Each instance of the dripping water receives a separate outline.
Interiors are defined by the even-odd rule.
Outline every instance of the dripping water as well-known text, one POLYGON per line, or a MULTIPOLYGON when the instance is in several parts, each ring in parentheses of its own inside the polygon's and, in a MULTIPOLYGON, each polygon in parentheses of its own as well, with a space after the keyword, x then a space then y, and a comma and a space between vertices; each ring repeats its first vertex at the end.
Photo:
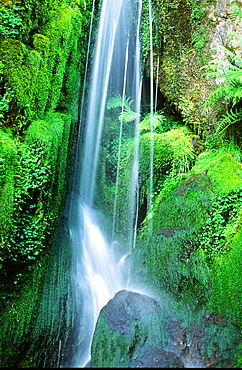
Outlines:
POLYGON ((115 229, 116 212, 117 204, 117 198, 118 194, 119 176, 120 167, 121 151, 122 137, 123 127, 123 121, 124 107, 124 103, 126 88, 127 71, 129 52, 129 35, 128 38, 126 49, 125 65, 124 80, 123 86, 122 101, 121 113, 120 130, 119 138, 118 151, 118 160, 116 176, 115 193, 114 206, 113 213, 112 234, 112 238, 113 240, 115 229))
POLYGON ((153 38, 152 25, 153 21, 152 8, 151 0, 149 0, 149 18, 150 40, 150 174, 149 178, 150 182, 149 186, 149 190, 148 213, 148 220, 149 232, 150 236, 152 234, 153 224, 152 218, 153 216, 153 173, 154 151, 154 129, 153 125, 154 113, 154 109, 153 76, 153 38))

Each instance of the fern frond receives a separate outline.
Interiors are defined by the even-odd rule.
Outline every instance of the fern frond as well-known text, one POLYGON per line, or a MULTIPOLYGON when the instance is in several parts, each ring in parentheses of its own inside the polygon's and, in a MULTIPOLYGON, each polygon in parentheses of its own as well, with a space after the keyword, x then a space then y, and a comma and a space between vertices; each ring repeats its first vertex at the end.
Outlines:
POLYGON ((234 106, 239 102, 242 100, 242 87, 238 88, 237 87, 236 91, 234 91, 232 102, 233 102, 233 106, 234 106))
POLYGON ((118 94, 108 99, 107 103, 107 107, 108 111, 110 109, 121 108, 123 104, 124 106, 124 108, 131 110, 131 105, 133 101, 130 97, 127 98, 126 96, 122 97, 121 94, 118 94))
POLYGON ((233 2, 233 3, 230 4, 230 11, 228 12, 231 19, 231 20, 235 21, 237 18, 238 17, 242 17, 242 10, 237 4, 233 2))
MULTIPOLYGON (((224 50, 225 54, 229 57, 232 63, 230 63, 230 69, 229 67, 230 71, 232 69, 236 70, 237 69, 241 69, 242 67, 242 58, 238 55, 234 54, 233 52, 226 48, 224 48, 224 50), (232 64, 233 63, 235 64, 232 64)), ((241 48, 242 46, 242 40, 241 42, 241 48)))
POLYGON ((151 123, 155 131, 159 126, 162 126, 163 122, 166 121, 166 118, 163 111, 155 112, 152 116, 150 113, 146 115, 144 119, 140 122, 139 127, 140 130, 144 130, 149 131, 150 129, 151 123))
POLYGON ((205 69, 208 71, 201 75, 203 76, 214 77, 216 77, 223 76, 224 72, 228 71, 231 67, 231 63, 227 61, 217 60, 219 59, 215 59, 211 61, 206 65, 200 68, 203 69, 201 70, 205 69))
POLYGON ((225 101, 227 100, 226 96, 226 92, 224 88, 221 86, 218 87, 212 91, 206 101, 204 102, 203 106, 203 110, 205 110, 210 106, 212 106, 221 99, 223 99, 225 101))
POLYGON ((216 127, 216 133, 219 135, 223 135, 221 134, 231 126, 231 125, 236 123, 242 120, 242 111, 241 107, 239 110, 238 108, 234 110, 231 108, 230 110, 226 111, 226 113, 221 116, 221 117, 218 121, 216 127))
MULTIPOLYGON (((238 43, 242 45, 242 36, 234 31, 231 31, 228 36, 229 41, 230 40, 232 39, 236 39, 240 42, 238 43)), ((242 16, 242 9, 240 9, 241 13, 241 18, 242 16)))
POLYGON ((122 107, 122 98, 120 94, 118 94, 108 99, 107 104, 107 109, 110 110, 108 109, 113 109, 117 108, 122 107))
POLYGON ((130 109, 126 109, 126 107, 123 112, 121 112, 119 116, 119 120, 125 122, 131 122, 136 120, 139 116, 139 114, 135 112, 130 109))
POLYGON ((123 96, 123 97, 119 94, 118 94, 108 99, 107 104, 107 109, 110 110, 108 109, 122 108, 122 112, 120 113, 118 117, 120 121, 127 122, 131 122, 135 120, 139 117, 139 114, 135 112, 131 109, 131 105, 133 101, 130 97, 123 96))

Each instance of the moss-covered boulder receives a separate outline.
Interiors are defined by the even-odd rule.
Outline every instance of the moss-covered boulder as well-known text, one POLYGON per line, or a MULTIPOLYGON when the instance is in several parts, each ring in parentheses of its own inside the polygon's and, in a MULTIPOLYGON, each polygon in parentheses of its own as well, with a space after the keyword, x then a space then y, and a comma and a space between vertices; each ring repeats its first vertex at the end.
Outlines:
POLYGON ((166 344, 167 338, 162 311, 159 305, 154 298, 140 293, 124 290, 122 290, 115 295, 101 311, 97 323, 92 343, 91 358, 91 367, 182 367, 180 362, 175 354, 164 350, 166 344))
POLYGON ((140 241, 142 246, 146 245, 146 256, 147 278, 150 283, 161 289, 166 289, 174 294, 179 299, 185 295, 186 299, 191 298, 198 303, 207 302, 210 298, 211 275, 217 267, 217 261, 226 260, 234 248, 240 248, 235 241, 239 237, 241 210, 242 166, 230 152, 208 152, 201 155, 187 178, 181 182, 179 186, 170 190, 169 196, 162 192, 156 198, 152 217, 153 227, 153 235, 145 236, 148 231, 148 219, 140 231, 140 241), (147 242, 143 241, 147 238, 147 242))
MULTIPOLYGON (((187 171, 194 161, 195 157, 195 149, 192 141, 195 136, 190 130, 185 127, 178 127, 162 133, 144 133, 139 136, 139 160, 138 179, 130 175, 136 172, 132 169, 136 143, 130 142, 123 146, 122 161, 121 160, 119 179, 119 194, 117 199, 116 212, 116 238, 120 238, 123 243, 127 244, 130 242, 129 237, 125 238, 122 236, 128 235, 127 231, 135 221, 130 219, 133 215, 130 215, 130 205, 135 200, 131 198, 136 190, 131 191, 137 186, 139 194, 138 198, 139 207, 143 207, 145 211, 149 208, 150 196, 150 186, 154 195, 158 195, 168 174, 174 177, 179 173, 187 171)), ((113 210, 113 200, 115 197, 115 185, 111 188, 108 188, 104 195, 97 200, 98 204, 101 204, 103 209, 107 208, 110 215, 113 210)), ((105 186, 106 190, 107 177, 109 173, 107 165, 99 183, 99 187, 105 186)))
MULTIPOLYGON (((176 179, 168 178, 165 187, 155 198, 152 214, 147 215, 138 233, 136 246, 130 255, 133 265, 133 283, 142 281, 145 286, 153 290, 159 295, 167 294, 171 297, 167 301, 167 312, 171 311, 169 301, 178 305, 174 316, 179 320, 185 317, 189 311, 188 325, 190 331, 198 322, 201 330, 205 330, 207 338, 203 344, 207 349, 208 356, 205 360, 209 363, 212 354, 210 346, 211 341, 217 341, 218 345, 214 345, 216 349, 216 362, 220 367, 226 356, 226 348, 230 346, 235 352, 227 353, 226 366, 229 366, 230 360, 235 364, 239 354, 238 348, 241 326, 242 308, 241 301, 241 233, 242 167, 236 152, 227 148, 221 148, 221 150, 204 152, 197 159, 195 164, 191 170, 182 175, 178 184, 179 175, 176 179), (205 323, 204 318, 199 312, 204 312, 208 310, 211 324, 205 323), (149 224, 152 219, 152 230, 149 224), (217 323, 219 327, 215 327, 213 323, 217 323)), ((206 338, 203 333, 200 339, 206 338)))

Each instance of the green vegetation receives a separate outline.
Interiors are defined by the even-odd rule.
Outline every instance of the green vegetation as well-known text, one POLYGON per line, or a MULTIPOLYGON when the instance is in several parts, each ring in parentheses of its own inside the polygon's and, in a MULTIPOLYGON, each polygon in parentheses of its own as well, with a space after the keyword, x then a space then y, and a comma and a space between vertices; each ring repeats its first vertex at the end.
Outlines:
MULTIPOLYGON (((147 282, 157 289, 165 289, 175 296, 179 300, 187 301, 193 307, 210 302, 214 305, 210 295, 211 283, 216 292, 216 284, 214 279, 218 280, 222 272, 217 273, 218 269, 227 259, 230 254, 234 255, 233 246, 240 247, 236 241, 241 229, 241 202, 242 170, 241 164, 229 153, 222 152, 207 153, 207 157, 202 154, 198 157, 195 165, 192 170, 187 172, 184 180, 177 178, 172 181, 167 179, 167 183, 163 190, 156 196, 153 215, 153 235, 148 234, 148 214, 138 235, 137 248, 146 249, 147 282), (170 181, 170 191, 167 192, 168 181, 170 181), (228 183, 227 178, 231 179, 228 183)), ((233 292, 237 291, 239 282, 239 275, 235 276, 233 292)), ((221 313, 225 312, 225 308, 222 303, 217 310, 221 313)), ((239 289, 236 297, 238 308, 240 299, 239 289)))
POLYGON ((12 288, 12 284, 22 284, 22 274, 38 260, 40 255, 45 255, 48 250, 47 246, 50 244, 55 224, 65 191, 66 175, 65 165, 67 160, 68 142, 71 120, 70 115, 56 114, 51 115, 48 121, 41 120, 33 122, 27 130, 25 141, 17 144, 6 135, 2 134, 1 138, 2 148, 1 164, 2 202, 0 217, 2 246, 1 253, 1 273, 3 277, 2 288, 8 294, 12 288))
POLYGON ((10 37, 14 38, 20 35, 23 29, 22 19, 18 12, 24 9, 10 3, 10 7, 8 8, 7 9, 4 5, 0 4, 0 39, 4 37, 10 37))
POLYGON ((145 133, 150 132, 152 126, 152 128, 153 132, 158 133, 160 133, 168 131, 174 128, 178 128, 182 125, 181 124, 165 114, 164 109, 163 110, 157 111, 153 114, 149 113, 143 118, 139 124, 139 129, 141 134, 145 133))
MULTIPOLYGON (((162 93, 184 122, 168 116, 166 108, 159 109, 154 115, 144 114, 139 125, 139 183, 138 206, 142 212, 134 255, 143 257, 134 261, 137 266, 146 266, 146 284, 159 292, 166 291, 192 311, 201 308, 208 309, 219 315, 225 315, 232 324, 242 327, 241 245, 242 241, 242 189, 241 140, 242 62, 241 56, 228 47, 222 47, 228 61, 210 60, 208 49, 211 20, 207 16, 209 2, 166 0, 154 2, 154 16, 152 23, 154 62, 153 69, 162 93), (202 114, 208 107, 218 117, 214 132, 206 140, 205 145, 200 145, 203 132, 211 132, 208 121, 202 114), (220 81, 204 104, 204 84, 200 84, 201 64, 206 71, 206 81, 220 81), (151 144, 154 145, 153 172, 153 212, 147 215, 147 204, 149 196, 151 144), (152 219, 152 234, 148 228, 152 219), (158 77, 155 73, 159 62, 158 77), (153 136, 149 133, 152 124, 153 136)), ((67 178, 71 171, 70 167, 78 120, 78 104, 85 59, 87 34, 89 25, 91 1, 66 0, 22 1, 3 1, 0 7, 0 222, 1 333, 0 350, 1 366, 28 367, 34 362, 30 351, 46 334, 45 343, 56 337, 56 343, 51 345, 55 356, 58 351, 55 347, 61 336, 68 342, 65 329, 73 324, 72 312, 65 307, 67 296, 73 292, 62 283, 60 291, 52 298, 52 309, 45 300, 41 307, 46 313, 44 320, 52 335, 44 333, 41 324, 35 326, 39 301, 58 217, 68 188, 67 178), (67 311, 68 316, 60 334, 52 322, 67 311)), ((138 117, 132 107, 132 99, 117 94, 108 101, 100 156, 105 159, 99 167, 96 203, 109 218, 112 213, 118 164, 117 154, 120 149, 120 167, 119 184, 121 191, 117 199, 116 236, 121 239, 132 226, 126 215, 130 192, 130 173, 135 146, 134 137, 134 123, 138 117), (122 123, 121 148, 118 142, 122 123)), ((144 1, 141 33, 144 68, 149 76, 150 44, 148 1, 144 1)), ((61 257, 55 266, 57 279, 67 281, 66 272, 59 271, 59 265, 71 268, 61 257)), ((230 19, 235 22, 241 15, 241 8, 232 3, 230 19)), ((241 35, 231 32, 231 41, 241 48, 241 35)), ((126 247, 130 248, 127 240, 122 240, 126 247)), ((64 240, 63 250, 68 243, 64 240)))
POLYGON ((34 362, 31 354, 23 360, 23 354, 28 346, 28 340, 34 342, 31 334, 36 323, 37 312, 47 266, 50 256, 50 248, 57 222, 68 188, 67 180, 71 171, 71 163, 78 122, 78 104, 83 73, 85 64, 86 44, 89 28, 91 1, 61 0, 38 1, 27 0, 23 1, 4 1, 0 6, 0 175, 0 272, 1 284, 0 291, 2 299, 0 309, 1 324, 0 361, 1 366, 29 366, 34 362))
MULTIPOLYGON (((221 116, 216 125, 216 136, 223 136, 232 125, 238 125, 242 119, 242 110, 241 106, 242 96, 242 58, 224 47, 222 48, 228 59, 227 61, 217 60, 210 61, 203 69, 207 69, 205 76, 220 79, 220 84, 212 92, 204 105, 205 110, 208 106, 212 106, 219 102, 220 103, 219 108, 223 104, 227 107, 226 111, 221 116)), ((231 33, 230 37, 234 40, 238 41, 238 45, 242 46, 242 37, 235 33, 231 33)))
POLYGON ((128 98, 125 96, 121 97, 121 96, 122 95, 118 94, 115 96, 110 98, 107 103, 107 107, 108 111, 110 109, 121 108, 121 112, 118 117, 119 120, 125 122, 131 122, 136 120, 139 116, 138 114, 134 112, 131 108, 131 106, 133 102, 129 96, 128 98))

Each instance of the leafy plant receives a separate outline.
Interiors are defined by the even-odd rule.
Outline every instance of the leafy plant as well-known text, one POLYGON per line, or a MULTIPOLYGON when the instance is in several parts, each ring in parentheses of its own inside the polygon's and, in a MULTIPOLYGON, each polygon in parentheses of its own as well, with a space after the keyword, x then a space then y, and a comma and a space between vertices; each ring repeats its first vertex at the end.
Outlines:
MULTIPOLYGON (((213 91, 208 98, 204 105, 204 109, 215 104, 215 103, 220 102, 225 103, 229 108, 219 119, 216 126, 216 134, 221 135, 233 124, 241 122, 242 118, 242 108, 238 105, 242 100, 242 59, 240 56, 236 55, 226 48, 222 47, 228 58, 228 61, 220 60, 213 60, 201 68, 209 70, 204 75, 214 78, 220 78, 222 82, 213 91)), ((242 37, 235 33, 231 33, 230 38, 237 39, 242 47, 242 37)))
POLYGON ((242 189, 241 187, 224 197, 216 197, 213 202, 212 206, 204 227, 199 235, 199 240, 200 246, 208 256, 208 262, 212 260, 216 257, 218 257, 230 250, 230 246, 228 245, 227 241, 231 240, 231 236, 236 233, 238 226, 238 221, 240 217, 242 209, 241 207, 242 193, 242 189))
POLYGON ((160 133, 165 132, 175 127, 177 127, 180 125, 175 122, 169 117, 165 115, 163 109, 152 114, 150 113, 149 112, 139 124, 139 128, 141 133, 149 132, 151 128, 151 124, 153 127, 153 131, 157 133, 160 133))
POLYGON ((230 4, 230 9, 228 13, 229 13, 230 17, 233 21, 236 21, 237 17, 242 17, 242 9, 234 2, 230 4))
POLYGON ((108 110, 118 108, 122 108, 122 110, 118 117, 120 121, 127 122, 131 122, 136 120, 139 116, 139 114, 135 112, 131 109, 131 105, 133 102, 129 96, 128 99, 125 95, 123 98, 120 94, 117 94, 109 99, 107 103, 107 108, 108 110))
MULTIPOLYGON (((2 96, 2 94, 0 94, 0 122, 2 122, 4 118, 4 113, 9 111, 9 104, 11 101, 14 95, 12 90, 10 87, 6 86, 5 86, 5 91, 2 96)), ((3 85, 3 73, 4 65, 0 60, 0 84, 3 85)))

